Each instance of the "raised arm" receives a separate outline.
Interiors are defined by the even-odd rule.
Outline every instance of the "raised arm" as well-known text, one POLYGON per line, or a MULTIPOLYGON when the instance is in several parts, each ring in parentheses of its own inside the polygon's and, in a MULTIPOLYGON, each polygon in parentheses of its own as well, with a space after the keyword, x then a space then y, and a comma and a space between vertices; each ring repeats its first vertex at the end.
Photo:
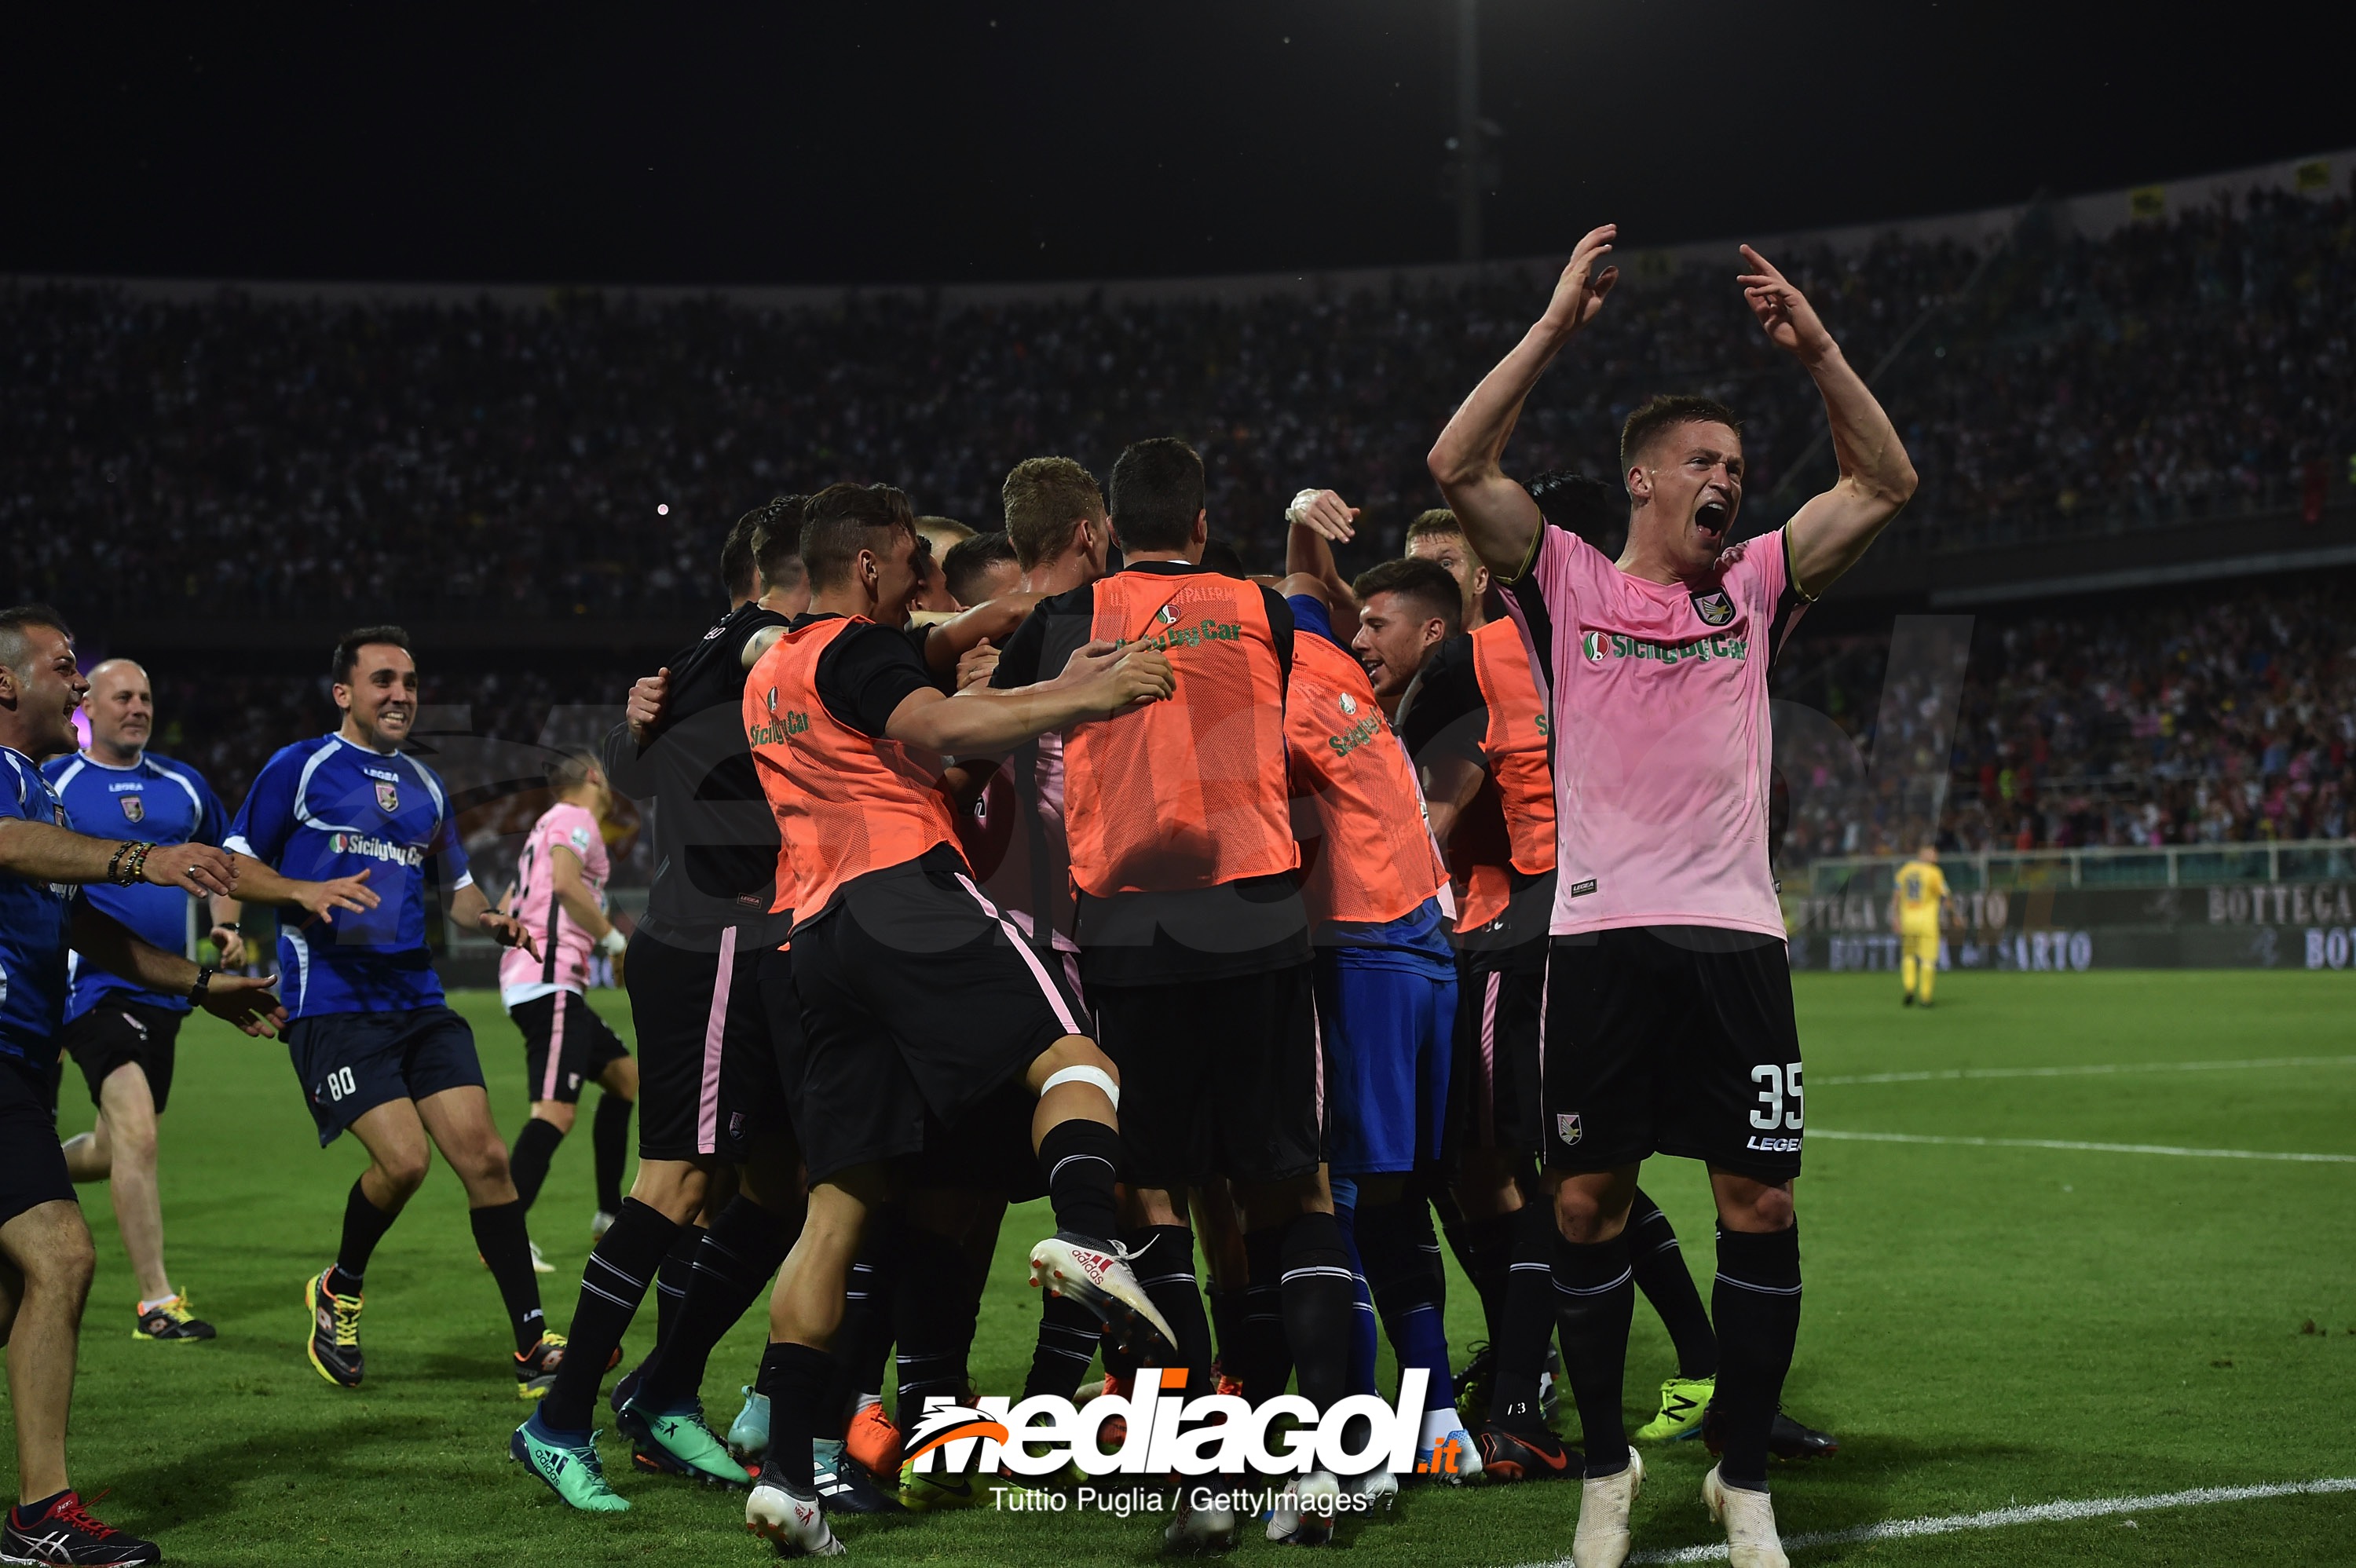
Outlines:
POLYGON ((1529 392, 1561 349, 1594 317, 1618 278, 1617 267, 1599 267, 1616 234, 1616 226, 1606 223, 1582 238, 1558 280, 1546 312, 1510 352, 1480 383, 1450 420, 1429 455, 1428 465, 1472 546, 1500 581, 1512 581, 1526 568, 1544 518, 1524 486, 1501 472, 1502 453, 1529 392))
MULTIPOLYGON (((1332 490, 1305 489, 1296 495, 1286 514, 1289 526, 1286 567, 1288 583, 1297 577, 1314 578, 1329 613, 1336 638, 1346 645, 1357 635, 1359 603, 1348 580, 1342 575, 1333 554, 1332 542, 1353 539, 1360 508, 1349 507, 1332 490)), ((1289 596, 1300 589, 1280 583, 1278 592, 1289 596)))
POLYGON ((1913 495, 1919 480, 1893 425, 1802 293, 1755 250, 1745 244, 1740 251, 1754 271, 1740 277, 1747 300, 1771 341, 1794 355, 1813 378, 1826 406, 1839 473, 1833 486, 1803 505, 1785 527, 1795 589, 1807 597, 1819 595, 1859 560, 1875 538, 1913 495))
POLYGON ((1001 646, 1017 630, 1044 594, 1020 591, 990 600, 928 628, 923 655, 927 667, 937 677, 956 675, 963 656, 987 640, 1001 646))

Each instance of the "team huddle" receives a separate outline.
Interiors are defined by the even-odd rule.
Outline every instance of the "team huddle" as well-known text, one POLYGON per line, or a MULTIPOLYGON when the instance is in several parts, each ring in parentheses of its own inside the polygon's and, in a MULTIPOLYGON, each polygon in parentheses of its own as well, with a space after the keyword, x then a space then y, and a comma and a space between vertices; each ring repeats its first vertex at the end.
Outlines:
MULTIPOLYGON (((360 1387, 363 1282, 371 1252, 441 1149, 466 1187, 474 1240, 513 1331, 515 1386, 534 1405, 509 1452, 574 1509, 623 1511, 594 1439, 601 1393, 640 1469, 743 1490, 745 1525, 787 1555, 840 1555, 847 1516, 969 1503, 1005 1477, 917 1457, 919 1412, 973 1402, 967 1362, 1007 1205, 1047 1199, 1055 1228, 1028 1249, 1043 1303, 1025 1396, 1130 1395, 1149 1369, 1199 1428, 1289 1401, 1301 1424, 1376 1388, 1378 1331, 1427 1392, 1413 1468, 1292 1477, 1264 1519, 1269 1541, 1323 1545, 1345 1504, 1410 1484, 1580 1481, 1570 1556, 1582 1568, 1621 1563, 1644 1465, 1621 1418, 1628 1332, 1640 1287, 1675 1340, 1679 1369, 1637 1442, 1700 1438, 1719 1456, 1702 1491, 1742 1568, 1781 1563, 1767 1462, 1834 1447, 1779 1408, 1802 1296, 1793 1195, 1804 1129, 1801 1055, 1770 857, 1768 665, 1806 604, 1858 559, 1914 485, 1896 432, 1797 290, 1747 249, 1746 299, 1823 393, 1841 477, 1776 531, 1736 540, 1744 473, 1739 420, 1705 398, 1660 397, 1628 416, 1617 484, 1504 475, 1502 453, 1530 389, 1611 293, 1609 227, 1582 240, 1542 317, 1447 422, 1429 462, 1447 505, 1415 519, 1403 555, 1345 581, 1332 555, 1359 515, 1331 490, 1295 497, 1284 572, 1255 575, 1213 536, 1200 458, 1175 438, 1130 444, 1102 484, 1069 458, 1027 457, 1006 476, 1004 533, 964 538, 888 485, 841 483, 748 514, 723 553, 731 611, 630 692, 625 719, 596 750, 557 757, 512 885, 495 901, 470 879, 448 789, 403 747, 420 689, 405 634, 362 627, 334 653, 337 731, 274 756, 233 818, 106 705, 153 711, 135 666, 79 673, 56 612, 0 613, 0 741, 14 774, 0 836, 12 986, 0 1018, 0 1111, 44 1132, 9 1154, 0 1200, 24 1499, 5 1524, 11 1561, 140 1563, 161 1555, 91 1517, 64 1478, 63 1415, 91 1246, 70 1183, 113 1172, 144 1335, 208 1336, 165 1274, 151 1193, 174 1028, 191 1003, 284 1040, 324 1145, 348 1130, 368 1148, 333 1263, 304 1284, 313 1366, 332 1383, 360 1387), (472 1032, 444 1001, 425 943, 434 901, 507 947, 499 986, 526 1051, 530 1114, 510 1153, 495 1130, 472 1032), (563 1336, 544 1323, 526 1214, 593 1082, 597 1239, 563 1336), (1704 1161, 1719 1214, 1717 1285, 1706 1308, 1637 1168, 1655 1153, 1704 1161), (276 982, 220 975, 174 957, 191 894, 233 964, 241 901, 282 906, 276 982), (655 873, 626 938, 607 914, 602 817, 617 793, 648 814, 655 873), (769 1341, 738 1416, 718 1432, 700 1401, 714 1347, 766 1291, 769 1341), (1487 1349, 1452 1362, 1435 1220, 1479 1296, 1487 1349), (53 1098, 61 1041, 88 1076, 101 1131, 58 1148, 53 1098), (636 1029, 633 1056, 584 1000, 599 956, 616 958, 636 1029), (610 1386, 628 1328, 651 1291, 655 1348, 610 1386), (1567 1389, 1581 1438, 1567 1447, 1551 1424, 1567 1389), (619 1190, 635 1109, 638 1175, 619 1190), (1623 525, 1616 563, 1588 540, 1623 525)), ((1230 1548, 1241 1526, 1227 1497, 1194 1492, 1166 1523, 1172 1551, 1230 1548)), ((1123 1416, 1094 1424, 1104 1449, 1130 1442, 1123 1416)))

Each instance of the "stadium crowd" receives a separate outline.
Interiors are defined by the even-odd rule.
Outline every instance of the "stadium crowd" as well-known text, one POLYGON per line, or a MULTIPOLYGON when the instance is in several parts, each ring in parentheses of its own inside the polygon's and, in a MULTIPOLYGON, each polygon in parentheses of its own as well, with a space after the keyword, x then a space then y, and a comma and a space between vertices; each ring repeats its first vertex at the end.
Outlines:
MULTIPOLYGON (((1974 627, 1972 663, 1963 685, 1940 839, 1962 850, 2239 842, 2346 837, 2356 785, 2356 649, 2347 612, 2351 584, 2341 576, 2319 581, 2122 598, 2077 612, 1983 618, 1974 627)), ((1783 849, 1787 862, 1833 854, 1901 854, 1920 837, 1923 802, 1903 796, 1921 759, 1845 782, 1830 757, 1785 758, 1795 803, 1783 849)), ((1889 645, 1887 637, 1826 637, 1798 643, 1777 678, 1782 698, 1831 715, 1868 757, 1875 751, 1889 645)), ((1922 704, 1896 704, 1908 717, 1901 746, 1922 743, 1920 712, 1957 711, 1951 692, 1922 704)))
MULTIPOLYGON (((397 583, 400 609, 524 616, 700 613, 708 543, 747 496, 804 490, 848 470, 892 480, 944 513, 991 527, 1007 453, 1060 450, 1098 464, 1138 436, 1180 432, 1205 453, 1212 514, 1251 556, 1280 551, 1283 499, 1306 481, 1330 485, 1364 506, 1384 551, 1432 494, 1419 456, 1435 424, 1518 331, 1545 276, 1501 270, 1474 279, 1345 294, 954 305, 886 294, 819 309, 558 293, 542 308, 403 302, 270 303, 230 292, 197 304, 77 283, 0 288, 0 528, 29 543, 8 590, 17 597, 334 616, 397 583)), ((1854 254, 1800 245, 1783 258, 1865 368, 1938 307, 1882 378, 1924 483, 1899 538, 2000 542, 2057 519, 2145 521, 2309 502, 2340 481, 2356 395, 2348 302, 2356 296, 2356 235, 2348 201, 2271 194, 2127 227, 2101 239, 2054 235, 2036 210, 1989 263, 1961 243, 1890 238, 1854 254)), ((1745 409, 1753 526, 1776 524, 1822 472, 1782 483, 1817 432, 1814 397, 1745 326, 1720 263, 1676 269, 1633 258, 1617 305, 1579 351, 1582 371, 1539 389, 1519 437, 1527 469, 1602 464, 1625 413, 1665 386, 1694 388, 1745 409)))

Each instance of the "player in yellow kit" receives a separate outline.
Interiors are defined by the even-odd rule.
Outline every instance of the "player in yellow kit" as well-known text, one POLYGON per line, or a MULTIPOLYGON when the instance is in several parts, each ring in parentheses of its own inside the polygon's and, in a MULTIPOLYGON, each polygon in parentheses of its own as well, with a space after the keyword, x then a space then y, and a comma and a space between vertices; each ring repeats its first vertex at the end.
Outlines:
POLYGON ((1935 846, 1924 844, 1916 858, 1904 863, 1897 872, 1890 909, 1891 927, 1901 938, 1900 958, 1904 1006, 1931 1007, 1940 946, 1939 918, 1948 888, 1937 865, 1938 853, 1935 846))

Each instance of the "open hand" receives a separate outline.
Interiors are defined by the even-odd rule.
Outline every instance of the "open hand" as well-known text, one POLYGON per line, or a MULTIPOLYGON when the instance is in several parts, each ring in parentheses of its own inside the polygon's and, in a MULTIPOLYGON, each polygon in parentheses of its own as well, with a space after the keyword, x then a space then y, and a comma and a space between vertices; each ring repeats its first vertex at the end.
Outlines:
POLYGON ((325 923, 332 924, 334 910, 344 909, 360 912, 374 909, 380 901, 380 896, 365 885, 370 874, 369 869, 362 870, 348 877, 301 884, 297 901, 304 909, 325 923))
POLYGON ((275 977, 241 976, 217 972, 209 982, 200 1006, 209 1013, 229 1022, 251 1037, 266 1037, 277 1033, 286 1021, 287 1014, 273 991, 275 977))
POLYGON ((486 910, 477 917, 477 927, 504 947, 519 947, 535 958, 541 956, 528 926, 514 917, 491 910, 486 910))
POLYGON ((1143 702, 1164 699, 1174 692, 1174 672, 1165 654, 1141 645, 1131 645, 1114 657, 1111 667, 1094 678, 1102 697, 1097 706, 1109 717, 1143 702))
POLYGON ((1837 347, 1833 338, 1804 294, 1754 249, 1745 243, 1740 251, 1754 271, 1738 277, 1749 304, 1772 343, 1812 365, 1837 347))
POLYGON ((147 883, 197 892, 231 896, 235 880, 234 858, 226 851, 203 844, 156 845, 146 853, 141 875, 147 883))
POLYGON ((1608 223, 1592 229, 1580 240, 1560 276, 1542 321, 1564 333, 1574 333, 1587 325, 1599 311, 1619 277, 1617 267, 1600 265, 1612 249, 1611 241, 1616 237, 1616 225, 1608 223))
POLYGON ((1355 524, 1363 509, 1347 506, 1336 492, 1330 489, 1304 490, 1295 499, 1286 515, 1289 523, 1308 528, 1330 542, 1346 542, 1355 538, 1355 524))

